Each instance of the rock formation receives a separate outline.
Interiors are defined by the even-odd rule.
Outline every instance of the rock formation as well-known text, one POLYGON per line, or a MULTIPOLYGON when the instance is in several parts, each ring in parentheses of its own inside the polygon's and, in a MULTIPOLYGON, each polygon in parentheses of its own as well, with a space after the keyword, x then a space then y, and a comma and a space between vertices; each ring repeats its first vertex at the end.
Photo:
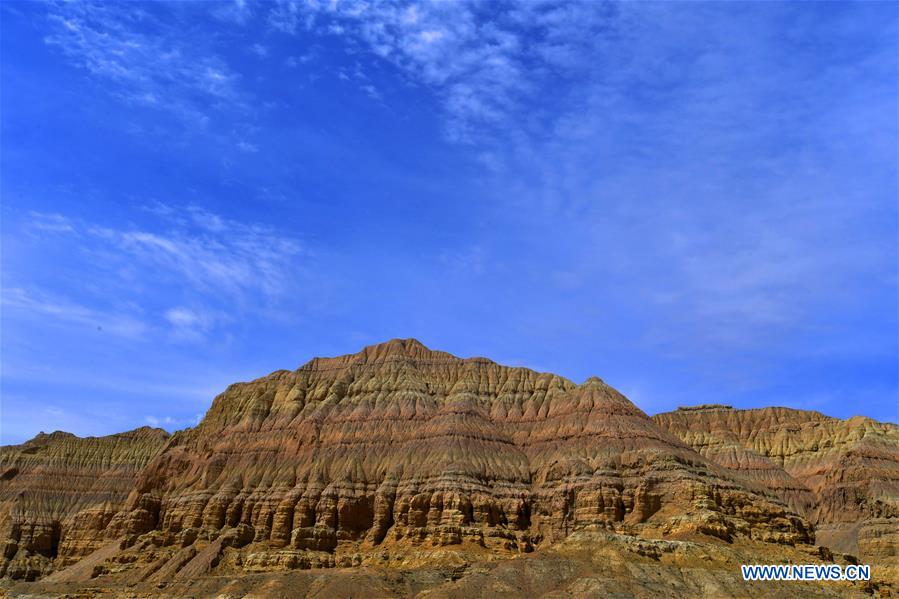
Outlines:
POLYGON ((654 416, 655 422, 707 457, 746 479, 762 483, 815 525, 818 543, 838 551, 855 554, 864 559, 890 563, 899 576, 899 426, 860 417, 843 420, 828 417, 816 412, 776 407, 736 411, 728 406, 710 405, 682 409, 654 416))
MULTIPOLYGON (((679 414, 649 418, 618 392, 594 377, 579 385, 555 375, 501 366, 484 358, 462 359, 426 348, 415 340, 395 340, 340 358, 315 359, 295 371, 278 371, 252 382, 235 384, 217 397, 200 425, 165 438, 164 432, 142 429, 118 436, 81 440, 55 433, 56 443, 123 446, 120 452, 88 460, 75 451, 44 451, 41 465, 27 461, 45 437, 3 451, 0 488, 4 509, 25 496, 65 508, 33 508, 6 534, 15 548, 4 574, 13 578, 49 573, 43 583, 59 586, 101 580, 150 585, 183 585, 208 573, 242 575, 313 568, 465 568, 472 563, 550 551, 575 535, 598 535, 625 553, 641 539, 672 543, 735 543, 755 547, 780 547, 819 557, 812 524, 839 510, 838 504, 823 508, 822 496, 837 498, 837 482, 809 487, 816 470, 791 453, 804 479, 785 471, 768 450, 776 441, 757 446, 710 432, 701 440, 683 432, 679 414), (93 468, 98 482, 76 502, 42 479, 41 468, 50 463, 59 479, 93 468), (19 531, 28 522, 54 522, 49 543, 40 544, 19 531), (25 559, 41 558, 39 568, 8 567, 25 559), (130 453, 124 449, 127 438, 135 441, 130 453)), ((868 478, 895 471, 897 441, 889 426, 866 420, 882 441, 850 452, 854 456, 879 454, 882 464, 868 457, 868 478)), ((875 502, 880 483, 871 481, 865 496, 875 502)), ((870 535, 870 546, 885 542, 888 551, 892 538, 870 535)), ((860 438, 838 428, 831 429, 838 438, 860 438)), ((873 507, 852 513, 874 519, 873 507)), ((818 447, 830 442, 821 428, 818 447)), ((893 518, 888 506, 877 518, 893 518)), ((646 548, 658 559, 666 551, 646 548)), ((83 453, 99 457, 98 448, 83 453)))
POLYGON ((137 474, 147 462, 159 452, 169 435, 163 430, 144 427, 133 431, 102 437, 78 438, 71 434, 58 431, 48 435, 43 433, 22 445, 3 447, 0 451, 0 545, 3 551, 0 561, 0 576, 33 580, 59 566, 64 566, 93 551, 104 543, 104 528, 122 506, 134 484, 137 474))

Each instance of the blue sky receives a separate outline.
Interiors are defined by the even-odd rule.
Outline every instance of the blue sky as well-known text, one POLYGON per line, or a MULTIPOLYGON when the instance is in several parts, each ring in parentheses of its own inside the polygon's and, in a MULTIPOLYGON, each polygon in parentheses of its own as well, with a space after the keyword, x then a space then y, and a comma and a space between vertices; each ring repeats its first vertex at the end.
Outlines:
POLYGON ((896 3, 530 3, 271 2, 247 3, 1 3, 0 78, 2 133, 2 330, 0 439, 11 444, 54 429, 102 435, 151 423, 172 430, 193 425, 226 384, 396 337, 416 337, 431 347, 559 373, 578 382, 598 374, 650 414, 686 404, 781 405, 897 422, 897 7, 896 3))

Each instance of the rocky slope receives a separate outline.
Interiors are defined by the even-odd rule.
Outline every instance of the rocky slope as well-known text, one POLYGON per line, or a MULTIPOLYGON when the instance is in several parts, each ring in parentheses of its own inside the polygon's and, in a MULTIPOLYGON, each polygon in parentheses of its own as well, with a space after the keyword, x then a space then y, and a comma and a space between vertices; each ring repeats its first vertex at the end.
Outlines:
MULTIPOLYGON (((817 492, 783 471, 768 455, 732 440, 731 461, 652 419, 596 377, 579 385, 558 376, 502 366, 483 358, 462 359, 426 348, 415 340, 394 340, 344 357, 313 360, 295 371, 280 371, 251 382, 232 385, 217 398, 199 426, 159 440, 153 457, 141 449, 142 469, 129 467, 113 493, 73 506, 58 522, 57 572, 42 579, 49 589, 89 584, 182 585, 209 574, 247 577, 296 569, 350 567, 386 572, 406 568, 459 568, 532 553, 543 555, 576 534, 607 534, 625 554, 631 538, 669 542, 746 545, 830 558, 813 547, 814 533, 808 518, 820 519, 817 492)), ((49 572, 54 552, 46 550, 39 572, 49 572)), ((22 449, 4 448, 4 465, 22 449)), ((12 487, 0 486, 0 497, 11 496, 12 487)), ((23 570, 7 569, 6 576, 21 577, 23 570)))
POLYGON ((475 557, 462 563, 433 558, 424 566, 409 567, 402 565, 388 568, 372 566, 267 572, 245 572, 239 575, 183 577, 165 582, 146 581, 124 584, 112 574, 102 574, 81 582, 44 580, 33 583, 0 581, 9 596, 31 599, 105 597, 125 598, 176 597, 203 597, 261 599, 417 597, 421 599, 553 597, 605 597, 650 599, 656 597, 710 597, 715 599, 757 597, 792 599, 796 597, 838 598, 892 597, 891 586, 876 582, 743 582, 739 564, 752 563, 820 563, 830 561, 806 545, 788 546, 748 541, 737 543, 657 540, 583 529, 548 548, 507 559, 486 560, 475 557))
POLYGON ((245 565, 261 569, 297 562, 349 564, 368 559, 375 547, 401 552, 416 547, 469 546, 502 555, 518 554, 557 541, 584 525, 600 525, 616 531, 656 535, 705 534, 728 540, 738 536, 790 544, 812 540, 807 523, 757 486, 745 484, 653 424, 645 414, 597 378, 578 386, 557 376, 501 366, 481 358, 465 360, 429 350, 415 341, 392 341, 343 358, 314 360, 295 372, 279 372, 250 383, 234 385, 218 397, 199 427, 174 436, 165 451, 143 471, 126 507, 108 524, 110 538, 157 533, 165 545, 190 545, 192 539, 214 539, 229 530, 235 544, 261 543, 266 549, 247 556, 245 565))
POLYGON ((104 541, 104 528, 123 504, 134 484, 137 474, 149 460, 158 454, 169 435, 164 430, 145 428, 104 437, 78 438, 71 434, 58 431, 48 435, 43 433, 22 445, 1 447, 0 452, 0 546, 3 552, 0 558, 0 576, 33 579, 59 566, 64 566, 97 549, 104 541))
POLYGON ((859 555, 865 559, 888 561, 896 565, 899 558, 899 426, 858 416, 844 421, 815 412, 773 407, 760 409, 736 410, 729 407, 712 405, 681 409, 653 417, 656 422, 704 455, 744 478, 764 484, 816 526, 818 542, 836 550, 859 555))

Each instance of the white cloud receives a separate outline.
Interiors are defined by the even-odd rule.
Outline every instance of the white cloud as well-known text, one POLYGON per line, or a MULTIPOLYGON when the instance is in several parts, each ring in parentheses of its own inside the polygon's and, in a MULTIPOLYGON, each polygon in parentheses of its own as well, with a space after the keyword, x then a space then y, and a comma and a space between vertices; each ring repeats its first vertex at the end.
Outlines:
POLYGON ((150 426, 156 428, 162 428, 170 432, 189 427, 196 426, 202 419, 203 414, 199 414, 188 418, 177 418, 170 416, 158 416, 148 415, 144 417, 145 422, 150 426))
POLYGON ((44 213, 32 211, 28 214, 31 218, 29 225, 32 229, 47 232, 63 233, 68 232, 74 232, 74 228, 66 217, 57 213, 44 213))
POLYGON ((289 56, 285 61, 285 65, 289 68, 293 69, 297 68, 302 64, 308 64, 316 58, 317 52, 313 50, 298 56, 289 56))
POLYGON ((57 214, 30 213, 31 223, 45 235, 50 232, 60 235, 59 240, 70 236, 78 251, 89 259, 96 281, 102 281, 103 296, 108 296, 109 289, 117 288, 120 305, 115 311, 86 308, 84 303, 18 288, 4 289, 3 305, 66 324, 93 328, 120 336, 139 337, 158 329, 163 322, 177 340, 198 341, 232 321, 232 315, 244 311, 265 310, 278 303, 296 278, 302 276, 303 266, 298 259, 309 254, 296 239, 266 226, 237 222, 195 205, 184 208, 157 202, 144 209, 158 219, 155 225, 148 221, 144 227, 108 227, 84 222, 57 214), (160 299, 148 289, 168 289, 176 293, 164 295, 169 306, 159 309, 145 302, 160 299), (143 286, 147 291, 134 290, 135 285, 143 286))
POLYGON ((246 24, 253 15, 252 5, 245 0, 234 0, 233 2, 221 3, 215 3, 215 8, 213 11, 213 15, 220 20, 233 22, 239 24, 246 24))
POLYGON ((118 336, 128 338, 140 338, 147 332, 148 327, 137 315, 91 308, 68 300, 41 293, 30 292, 21 288, 5 288, 2 295, 2 305, 8 309, 16 310, 61 324, 118 336))
POLYGON ((382 99, 379 91, 374 86, 370 84, 365 84, 367 85, 363 85, 361 89, 372 99, 378 101, 382 99))
MULTIPOLYGON (((198 206, 194 205, 190 205, 185 210, 190 216, 194 223, 201 228, 214 233, 221 233, 227 230, 230 226, 225 219, 198 206)), ((176 213, 176 210, 170 207, 165 207, 166 210, 165 214, 172 215, 176 213)))
POLYGON ((296 240, 261 225, 249 225, 226 219, 195 206, 181 210, 173 208, 168 220, 176 226, 163 232, 134 229, 118 229, 94 226, 88 228, 89 233, 118 253, 137 261, 142 267, 156 270, 159 275, 176 277, 198 291, 211 294, 222 293, 237 295, 248 293, 261 293, 263 298, 271 298, 283 292, 292 260, 303 253, 303 248, 296 240), (190 226, 182 225, 189 220, 190 226))
POLYGON ((165 313, 165 317, 173 326, 180 327, 189 328, 199 324, 203 324, 205 319, 204 319, 195 312, 187 308, 182 307, 170 308, 165 313))
MULTIPOLYGON (((269 22, 280 31, 296 33, 301 25, 330 35, 351 37, 366 43, 373 53, 393 64, 418 82, 428 85, 440 95, 447 118, 447 135, 454 140, 470 141, 477 137, 480 128, 501 126, 519 103, 519 96, 529 87, 524 42, 520 33, 482 20, 478 15, 478 5, 469 2, 408 4, 397 2, 311 2, 281 1, 270 11, 269 22)), ((368 83, 362 88, 373 97, 368 83)))
MULTIPOLYGON (((611 270, 632 294, 653 302, 667 323, 649 335, 693 351, 766 346, 774 337, 824 325, 812 321, 813 305, 827 303, 827 312, 859 299, 839 277, 875 284, 895 255, 859 224, 884 210, 883 197, 890 189, 855 189, 852 173, 869 167, 883 169, 883 156, 895 155, 895 131, 865 125, 882 122, 896 96, 884 84, 896 60, 870 56, 812 71, 808 57, 784 65, 781 58, 795 40, 765 41, 774 19, 796 18, 780 11, 731 11, 714 4, 697 5, 693 12, 658 3, 519 3, 509 10, 489 11, 467 2, 414 4, 372 1, 312 4, 313 28, 326 35, 338 21, 349 46, 363 43, 370 53, 390 63, 414 82, 428 87, 442 103, 449 138, 478 144, 477 158, 496 178, 500 196, 508 199, 516 226, 532 227, 541 237, 539 256, 576 244, 565 235, 585 241, 579 250, 559 250, 559 261, 574 263, 559 282, 584 281, 595 287, 611 270), (861 98, 845 83, 857 76, 875 79, 880 95, 861 98), (856 157, 841 154, 849 146, 870 153, 856 157), (682 243, 668 243, 670 233, 678 233, 682 243)), ((865 21, 849 16, 829 26, 842 37, 865 21)), ((478 265, 477 255, 443 255, 447 266, 478 265)))
POLYGON ((438 41, 444 37, 444 32, 439 30, 430 30, 426 31, 422 31, 419 35, 422 40, 427 43, 432 43, 438 41))
POLYGON ((205 339, 207 334, 218 324, 230 322, 231 318, 225 314, 205 308, 190 308, 183 306, 176 306, 165 310, 164 319, 171 325, 174 338, 183 341, 200 341, 205 339))
POLYGON ((274 5, 267 18, 269 25, 275 30, 291 34, 296 33, 302 24, 306 29, 311 28, 313 21, 312 15, 308 13, 303 13, 303 8, 300 3, 292 0, 277 0, 274 5))
POLYGON ((242 100, 236 86, 238 77, 223 60, 197 46, 195 38, 188 42, 180 38, 176 29, 151 14, 136 7, 97 3, 78 2, 52 5, 49 14, 52 30, 44 39, 47 44, 57 48, 77 66, 110 84, 110 92, 128 102, 170 111, 192 126, 205 127, 216 104, 241 106, 242 100))

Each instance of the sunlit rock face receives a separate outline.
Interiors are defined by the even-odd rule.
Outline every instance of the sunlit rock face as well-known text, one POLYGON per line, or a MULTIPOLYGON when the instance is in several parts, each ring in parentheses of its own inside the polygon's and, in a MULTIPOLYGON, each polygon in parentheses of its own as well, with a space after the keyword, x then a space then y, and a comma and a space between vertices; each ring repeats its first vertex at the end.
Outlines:
POLYGON ((49 435, 42 433, 25 444, 0 448, 0 541, 3 551, 0 561, 0 575, 16 578, 34 579, 61 565, 67 565, 99 548, 105 541, 105 527, 124 503, 133 487, 139 472, 148 461, 157 455, 169 436, 164 430, 144 427, 133 431, 102 437, 79 438, 71 434, 57 431, 49 435))
POLYGON ((683 409, 655 416, 655 422, 707 457, 739 475, 767 486, 816 527, 817 541, 836 550, 899 566, 899 426, 858 417, 842 420, 828 417, 816 412, 774 407, 748 410, 736 410, 726 406, 711 405, 683 409))
MULTIPOLYGON (((110 538, 159 533, 166 543, 184 543, 184 538, 212 538, 220 531, 242 528, 244 538, 268 549, 319 552, 336 563, 378 548, 468 546, 503 555, 532 551, 587 526, 659 535, 700 533, 726 539, 740 536, 782 543, 810 542, 809 525, 764 488, 745 484, 662 429, 620 394, 594 377, 580 386, 558 376, 502 366, 484 358, 463 359, 428 349, 414 340, 395 340, 345 357, 314 360, 294 372, 280 371, 250 383, 235 384, 217 398, 199 427, 175 435, 164 451, 143 470, 125 508, 106 527, 110 538)), ((252 561, 256 568, 284 561, 257 555, 252 561)))
MULTIPOLYGON (((555 547, 575 533, 622 535, 634 538, 772 547, 811 547, 816 535, 811 524, 840 509, 825 506, 823 491, 787 468, 763 447, 745 443, 740 421, 706 419, 724 409, 710 408, 649 418, 618 392, 594 377, 579 385, 555 375, 502 366, 484 358, 461 359, 410 340, 393 340, 344 357, 315 359, 295 371, 279 371, 251 382, 234 384, 216 398, 199 426, 171 435, 149 429, 96 440, 56 434, 75 450, 35 465, 26 458, 43 439, 4 449, 0 485, 5 521, 20 523, 2 530, 14 550, 4 563, 6 577, 44 576, 49 585, 98 580, 154 585, 188 581, 209 574, 253 574, 315 568, 450 566, 514 556, 555 547), (48 507, 62 502, 68 478, 89 491, 62 510, 48 507), (128 440, 132 449, 89 459, 93 445, 125 447, 128 440), (14 519, 12 505, 23 492, 33 499, 14 519), (35 525, 23 534, 23 522, 53 523, 49 532, 35 525), (53 482, 44 481, 41 469, 52 463, 53 482), (15 565, 38 562, 31 570, 15 565)), ((864 446, 882 452, 884 473, 895 467, 897 442, 889 426, 865 421, 881 432, 882 443, 864 446)), ((893 542, 888 529, 871 527, 856 536, 884 556, 893 542)), ((866 522, 874 513, 861 510, 853 522, 866 522)), ((788 439, 795 426, 780 427, 788 439)))

